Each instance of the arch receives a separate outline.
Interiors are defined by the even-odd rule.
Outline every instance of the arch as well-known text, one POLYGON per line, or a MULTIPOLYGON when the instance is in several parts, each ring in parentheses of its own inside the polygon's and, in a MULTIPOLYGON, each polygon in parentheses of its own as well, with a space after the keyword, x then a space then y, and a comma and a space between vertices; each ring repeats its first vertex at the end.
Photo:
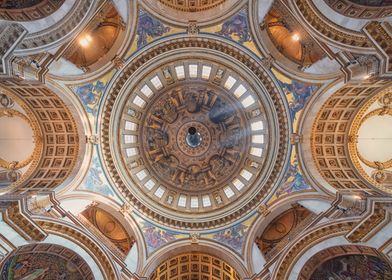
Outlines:
POLYGON ((85 72, 90 72, 98 69, 114 58, 117 50, 126 36, 125 33, 126 26, 122 18, 113 3, 109 2, 99 9, 99 11, 95 17, 91 19, 81 34, 79 34, 63 55, 63 58, 69 61, 85 72))
POLYGON ((8 81, 1 84, 5 94, 8 95, 18 103, 27 112, 30 119, 34 121, 33 130, 39 131, 39 137, 36 141, 42 146, 33 156, 32 165, 27 173, 18 180, 9 186, 5 191, 38 191, 54 189, 66 180, 74 169, 79 155, 80 147, 80 141, 77 124, 73 115, 62 99, 54 92, 44 85, 33 85, 16 81, 8 81))
POLYGON ((312 33, 313 36, 317 36, 321 41, 339 48, 356 53, 366 52, 373 53, 376 51, 372 48, 372 44, 368 37, 361 32, 352 30, 342 27, 323 15, 320 11, 317 4, 311 0, 289 0, 289 6, 298 17, 302 19, 307 30, 312 33))
POLYGON ((93 234, 97 235, 106 246, 113 251, 118 254, 121 258, 125 260, 126 256, 130 251, 135 242, 134 237, 130 236, 122 224, 118 219, 108 212, 104 210, 93 204, 88 207, 83 211, 79 214, 79 220, 91 230, 93 234))
POLYGON ((233 15, 243 7, 246 1, 242 0, 222 0, 194 1, 158 0, 160 1, 152 0, 142 0, 141 2, 144 8, 151 14, 171 24, 178 26, 187 27, 190 22, 197 22, 197 26, 207 26, 215 24, 233 15))
POLYGON ((241 260, 239 256, 235 254, 226 247, 218 243, 211 240, 200 239, 197 243, 193 243, 189 240, 181 240, 173 242, 167 245, 162 247, 151 256, 147 260, 142 271, 138 274, 144 276, 148 278, 152 275, 159 265, 167 260, 182 254, 186 254, 192 252, 204 254, 218 257, 232 267, 238 274, 240 279, 245 279, 250 277, 251 275, 244 265, 243 261, 241 260))
MULTIPOLYGON (((278 1, 276 1, 272 6, 267 15, 265 16, 263 25, 261 25, 261 29, 265 30, 278 52, 282 54, 297 65, 297 68, 304 69, 319 61, 326 57, 326 53, 317 42, 313 39, 301 25, 291 14, 283 4, 278 1)), ((275 56, 279 58, 280 54, 275 56)))
POLYGON ((290 239, 290 235, 298 231, 311 221, 314 216, 311 212, 304 207, 298 204, 294 204, 292 207, 273 219, 264 230, 262 234, 255 240, 260 250, 264 255, 267 260, 271 259, 278 251, 282 249, 284 245, 288 243, 290 239))
POLYGON ((334 10, 339 13, 343 15, 351 18, 364 19, 370 19, 383 18, 387 17, 392 16, 392 2, 388 0, 375 1, 359 0, 338 0, 340 1, 332 0, 325 0, 326 3, 334 10))
POLYGON ((21 23, 29 32, 18 45, 14 52, 16 56, 20 57, 37 54, 43 52, 51 50, 57 51, 60 46, 67 42, 71 41, 73 34, 79 33, 86 26, 93 16, 94 12, 99 5, 98 2, 91 0, 80 1, 66 0, 64 10, 60 9, 56 12, 48 17, 48 21, 52 23, 48 25, 45 18, 36 21, 38 25, 29 25, 29 22, 25 23, 21 23))
POLYGON ((237 272, 228 264, 220 259, 220 258, 213 255, 197 252, 191 252, 187 253, 183 253, 171 258, 160 264, 151 276, 148 277, 152 280, 164 279, 168 279, 172 280, 188 278, 197 279, 210 279, 217 280, 221 279, 232 280, 239 280, 240 278, 237 272))
POLYGON ((93 273, 90 267, 80 255, 70 249, 57 244, 40 243, 21 246, 13 251, 3 262, 0 271, 1 279, 18 279, 30 277, 44 279, 84 279, 93 280, 94 278, 93 273))
POLYGON ((56 11, 61 7, 65 0, 26 0, 20 1, 0 0, 0 18, 5 20, 18 21, 31 21, 40 19, 46 17, 50 15, 56 11))
POLYGON ((337 190, 349 190, 355 189, 370 192, 377 190, 371 184, 362 177, 354 166, 350 157, 348 145, 352 140, 349 136, 350 128, 358 112, 367 101, 388 85, 388 81, 379 80, 374 82, 363 82, 359 84, 349 84, 339 89, 324 103, 322 108, 317 115, 313 125, 311 140, 311 146, 313 158, 317 168, 321 175, 331 186, 337 190))
POLYGON ((105 279, 119 279, 119 272, 115 264, 113 259, 110 254, 106 251, 105 247, 98 243, 94 237, 83 229, 69 223, 62 221, 40 217, 41 218, 36 220, 37 224, 49 234, 49 236, 52 235, 54 240, 58 240, 64 238, 72 242, 76 243, 84 249, 94 260, 105 279))
POLYGON ((40 140, 42 137, 37 120, 32 116, 31 112, 25 110, 12 99, 4 94, 1 94, 3 100, 11 102, 6 102, 3 108, 0 108, 0 131, 2 131, 3 135, 0 146, 0 171, 2 175, 0 178, 0 185, 5 188, 17 181, 21 179, 22 176, 26 176, 25 173, 29 173, 36 165, 34 158, 38 156, 42 150, 42 144, 40 140))
POLYGON ((312 82, 317 83, 321 80, 336 79, 340 74, 340 65, 332 57, 326 48, 321 44, 313 39, 310 33, 292 13, 286 6, 278 1, 263 1, 251 0, 249 4, 249 18, 251 31, 255 42, 264 57, 265 64, 275 68, 289 77, 305 82, 312 82), (296 49, 302 51, 305 46, 311 45, 317 49, 317 53, 322 54, 321 58, 314 61, 308 60, 306 64, 289 56, 280 46, 282 43, 287 47, 291 49, 292 42, 296 44, 296 49), (268 20, 271 24, 271 27, 277 30, 276 34, 279 44, 275 43, 268 26, 268 20), (278 18, 275 18, 269 14, 275 9, 278 11, 278 18), (302 44, 300 40, 294 41, 292 35, 299 35, 298 38, 303 40, 302 44), (290 29, 284 26, 289 22, 290 29), (278 36, 281 30, 284 36, 278 36), (284 21, 280 21, 283 17, 284 21), (286 37, 286 41, 282 40, 286 37))
MULTIPOLYGON (((60 202, 60 206, 66 211, 68 211, 77 217, 81 216, 82 212, 92 206, 100 209, 110 214, 113 218, 119 222, 125 231, 125 234, 130 237, 133 242, 131 250, 126 254, 124 254, 115 249, 111 251, 112 245, 106 245, 110 240, 106 239, 103 243, 116 257, 119 262, 124 262, 131 271, 134 272, 140 271, 146 259, 147 253, 147 249, 143 241, 143 234, 140 230, 137 223, 129 212, 128 204, 121 205, 116 201, 100 194, 76 190, 70 193, 56 197, 60 202)), ((90 222, 87 228, 92 226, 90 222)), ((98 239, 101 235, 98 232, 98 239)), ((93 229, 92 233, 97 230, 93 229)))
POLYGON ((390 263, 385 255, 373 248, 357 245, 344 245, 338 246, 330 247, 312 256, 303 267, 299 275, 298 280, 327 279, 333 275, 343 275, 346 277, 360 277, 360 279, 392 279, 392 269, 390 263))
MULTIPOLYGON (((343 235, 352 229, 355 224, 355 219, 351 219, 346 221, 334 222, 324 224, 314 227, 309 231, 295 238, 293 242, 291 247, 286 250, 281 254, 279 259, 276 264, 275 268, 272 274, 273 279, 280 279, 285 280, 291 278, 293 267, 297 265, 298 260, 306 250, 323 242, 328 239, 338 236, 342 239, 345 239, 341 236, 343 235)), ((310 255, 312 252, 309 252, 310 255)))

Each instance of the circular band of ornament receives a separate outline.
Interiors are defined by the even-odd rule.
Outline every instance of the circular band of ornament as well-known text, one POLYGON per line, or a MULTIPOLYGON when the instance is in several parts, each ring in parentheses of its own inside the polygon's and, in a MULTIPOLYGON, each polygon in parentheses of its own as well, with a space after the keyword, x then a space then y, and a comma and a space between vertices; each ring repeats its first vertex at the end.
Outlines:
POLYGON ((358 171, 362 177, 375 186, 386 192, 391 192, 391 190, 382 186, 379 182, 383 180, 377 180, 377 178, 373 178, 367 174, 367 172, 362 168, 361 162, 372 168, 377 170, 381 170, 386 169, 392 167, 392 159, 385 162, 373 162, 368 160, 362 156, 358 150, 357 142, 358 136, 359 131, 364 122, 372 117, 382 115, 392 115, 392 109, 390 108, 391 102, 391 88, 387 88, 370 98, 362 107, 358 112, 353 121, 351 127, 349 131, 349 137, 348 148, 351 160, 358 171), (378 101, 379 105, 383 107, 372 111, 368 112, 369 108, 378 101))
MULTIPOLYGON (((283 94, 272 80, 272 76, 244 50, 240 50, 225 42, 204 38, 191 38, 187 37, 167 41, 136 54, 124 68, 122 73, 115 77, 101 113, 104 120, 101 125, 102 153, 106 163, 105 167, 120 191, 136 209, 156 220, 177 227, 213 227, 233 220, 255 208, 271 189, 276 187, 287 158, 288 134, 287 109, 283 94), (209 166, 203 176, 212 179, 205 185, 209 188, 211 207, 204 207, 203 197, 199 195, 200 190, 186 190, 186 186, 181 184, 181 180, 193 181, 189 176, 194 171, 201 171, 187 163, 187 158, 198 157, 198 162, 206 155, 205 162, 209 163, 213 156, 219 155, 216 143, 220 144, 229 138, 228 149, 232 149, 233 143, 238 144, 234 154, 241 155, 242 149, 246 152, 239 166, 247 166, 237 185, 232 180, 228 180, 232 192, 240 194, 244 179, 248 178, 250 187, 245 188, 248 195, 240 195, 233 201, 225 194, 223 181, 215 184, 212 178, 216 173, 208 175, 209 166), (220 120, 219 105, 214 109, 212 99, 220 98, 221 102, 232 103, 233 108, 240 107, 231 120, 226 117, 220 120), (166 168, 183 171, 178 162, 170 158, 181 155, 181 164, 189 167, 188 172, 164 174, 159 171, 160 159, 164 158, 164 164, 161 170, 166 168), (238 129, 225 135, 227 124, 222 128, 218 127, 226 121, 232 121, 238 129), (187 134, 194 129, 200 139, 190 145, 187 141, 187 134), (235 133, 244 133, 248 138, 242 146, 235 133), (199 206, 195 212, 192 208, 192 196, 197 196, 199 206), (186 206, 182 207, 181 197, 182 193, 189 194, 186 206), (264 127, 267 133, 260 132, 258 136, 248 135, 248 131, 260 131, 264 127), (261 157, 256 149, 259 141, 265 152, 261 157), (216 124, 209 113, 215 110, 218 120, 216 124), (165 106, 158 106, 160 98, 166 98, 165 106), (184 93, 190 102, 182 101, 180 95, 184 93), (166 149, 169 142, 175 149, 166 149), (177 192, 171 200, 171 191, 177 192), (202 78, 209 71, 208 79, 202 78), (249 77, 249 81, 245 81, 242 77, 249 77), (158 175, 165 178, 155 179, 158 175), (265 136, 265 144, 261 139, 265 136), (190 216, 198 218, 190 220, 190 216), (223 205, 219 206, 221 198, 223 205), (199 120, 202 116, 207 119, 199 120), (157 111, 151 108, 162 109, 157 111)), ((226 162, 218 157, 215 164, 219 167, 226 162)))
POLYGON ((175 26, 180 26, 185 28, 189 27, 190 23, 194 23, 197 27, 212 26, 223 22, 231 16, 237 13, 240 9, 246 5, 247 1, 245 0, 183 0, 180 4, 178 0, 174 2, 170 0, 141 0, 140 3, 145 10, 150 14, 162 21, 175 26))

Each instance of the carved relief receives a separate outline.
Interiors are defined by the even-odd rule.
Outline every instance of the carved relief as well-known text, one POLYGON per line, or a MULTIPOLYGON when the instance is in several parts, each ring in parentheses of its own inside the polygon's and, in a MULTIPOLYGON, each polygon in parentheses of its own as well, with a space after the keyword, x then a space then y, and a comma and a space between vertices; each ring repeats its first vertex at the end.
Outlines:
POLYGON ((245 114, 238 109, 241 105, 235 103, 220 92, 211 90, 205 87, 179 87, 160 95, 148 111, 141 133, 143 139, 142 143, 148 143, 141 148, 145 153, 145 160, 155 172, 156 179, 180 190, 185 189, 195 191, 202 188, 207 189, 222 185, 229 181, 244 162, 249 140, 245 114), (187 136, 189 128, 195 128, 201 139, 197 147, 191 147, 187 141, 187 136))
MULTIPOLYGON (((109 122, 102 122, 102 146, 105 162, 117 186, 127 197, 132 206, 153 218, 156 222, 163 222, 178 227, 213 227, 218 224, 234 219, 239 215, 255 206, 255 202, 260 201, 265 194, 270 190, 276 179, 287 152, 286 146, 281 142, 288 143, 287 124, 284 117, 285 112, 279 91, 263 68, 253 62, 247 55, 243 55, 234 48, 213 40, 200 41, 192 36, 185 39, 168 41, 151 50, 144 53, 123 69, 123 74, 115 79, 112 88, 108 89, 109 94, 105 106, 103 118, 111 121, 116 98, 120 89, 126 86, 126 82, 142 65, 169 50, 173 51, 178 49, 189 48, 203 48, 215 50, 229 55, 241 65, 243 64, 253 71, 265 88, 268 98, 273 98, 274 110, 278 110, 279 120, 279 151, 273 165, 273 170, 264 184, 255 186, 252 180, 261 180, 258 172, 263 172, 264 162, 259 160, 254 157, 248 161, 245 160, 246 168, 253 174, 243 173, 244 176, 254 175, 248 182, 240 176, 244 183, 236 182, 237 187, 230 182, 231 188, 236 191, 231 200, 227 197, 230 193, 225 194, 223 188, 205 192, 208 207, 202 207, 204 197, 199 192, 194 194, 184 190, 184 194, 177 191, 171 186, 166 187, 156 183, 154 169, 146 168, 146 158, 151 156, 149 160, 152 165, 153 159, 160 163, 163 149, 157 149, 157 153, 161 155, 155 158, 153 153, 145 155, 139 144, 141 135, 140 129, 161 128, 162 124, 173 125, 179 120, 175 119, 175 112, 169 107, 164 115, 165 120, 151 115, 151 122, 146 126, 147 122, 144 116, 145 112, 149 112, 150 104, 173 88, 173 84, 164 92, 159 84, 153 95, 141 92, 142 84, 130 93, 130 98, 126 106, 122 107, 122 120, 120 125, 119 134, 114 136, 120 144, 120 149, 110 147, 111 139, 109 131, 109 122), (213 214, 215 210, 231 203, 238 203, 234 199, 252 187, 259 188, 253 199, 234 213, 230 215, 223 215, 217 220, 204 221, 200 220, 184 221, 169 217, 148 205, 158 203, 159 207, 166 207, 186 215, 191 212, 199 214, 208 211, 213 214), (124 163, 124 167, 129 171, 125 178, 119 178, 115 162, 124 163), (197 196, 199 207, 195 209, 191 208, 191 195, 197 196), (147 194, 149 201, 145 203, 139 200, 138 196, 141 191, 147 194), (138 186, 138 190, 130 189, 131 182, 138 186), (135 103, 135 95, 139 96, 139 105, 135 103), (240 193, 237 189, 244 187, 240 193)), ((217 87, 223 88, 223 83, 227 77, 227 72, 232 73, 227 68, 217 64, 210 76, 211 86, 215 94, 217 87)), ((269 118, 260 105, 262 101, 254 97, 257 103, 246 109, 246 118, 264 119, 269 118)), ((150 139, 143 142, 143 147, 162 147, 168 140, 170 144, 169 135, 158 133, 160 141, 150 139)), ((169 171, 175 170, 172 166, 178 166, 181 160, 170 151, 171 157, 166 158, 166 166, 170 166, 169 171)), ((199 171, 189 164, 188 169, 175 173, 175 180, 186 179, 185 174, 199 171)), ((181 108, 186 114, 191 115, 200 103, 193 104, 189 101, 187 109, 181 108)), ((163 69, 167 65, 162 65, 162 69, 156 70, 163 87, 167 86, 163 69)), ((153 78, 154 73, 149 77, 145 77, 142 83, 146 83, 150 88, 154 89, 149 80, 153 78)), ((218 166, 228 162, 214 159, 211 164, 218 166)), ((212 178, 211 174, 205 173, 207 177, 212 178)), ((236 133, 232 138, 235 144, 236 133)), ((213 167, 214 172, 220 167, 213 167)), ((172 180, 170 174, 165 176, 172 180)), ((239 107, 245 108, 243 103, 239 107)), ((172 64, 182 63, 178 61, 172 64)), ((171 70, 173 75, 174 66, 171 70)), ((267 156, 271 155, 268 151, 267 156)))

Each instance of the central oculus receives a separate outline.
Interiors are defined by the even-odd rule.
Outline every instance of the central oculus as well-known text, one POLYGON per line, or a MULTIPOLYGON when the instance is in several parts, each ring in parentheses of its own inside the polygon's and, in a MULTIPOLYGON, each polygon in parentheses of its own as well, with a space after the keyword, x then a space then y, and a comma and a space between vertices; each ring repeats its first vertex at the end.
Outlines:
POLYGON ((194 148, 199 146, 201 144, 202 140, 202 139, 201 135, 194 126, 191 126, 188 130, 188 132, 186 138, 186 142, 189 146, 194 148))

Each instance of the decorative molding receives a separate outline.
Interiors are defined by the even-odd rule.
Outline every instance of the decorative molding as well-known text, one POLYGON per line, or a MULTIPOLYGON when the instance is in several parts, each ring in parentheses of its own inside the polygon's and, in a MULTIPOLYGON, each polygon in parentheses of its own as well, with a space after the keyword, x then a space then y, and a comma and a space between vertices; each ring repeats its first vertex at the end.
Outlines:
POLYGON ((20 25, 15 23, 4 22, 0 22, 0 78, 3 76, 10 77, 12 74, 12 66, 13 52, 17 46, 23 39, 27 35, 27 31, 20 25))
POLYGON ((347 85, 336 92, 326 101, 315 120, 311 138, 312 152, 317 168, 320 173, 331 186, 338 190, 362 190, 367 192, 371 192, 375 190, 369 182, 364 179, 364 174, 357 169, 350 158, 350 154, 348 147, 350 139, 349 134, 350 126, 355 126, 355 118, 361 108, 368 100, 389 83, 387 80, 381 80, 371 83, 363 82, 363 84, 353 85, 347 85))
POLYGON ((14 192, 31 190, 38 191, 53 189, 62 183, 72 171, 77 159, 79 150, 79 138, 77 126, 71 112, 60 98, 53 92, 43 85, 37 84, 27 84, 16 81, 6 81, 2 85, 16 102, 22 105, 31 121, 34 120, 38 123, 32 127, 38 129, 42 140, 42 145, 35 145, 41 147, 34 155, 30 169, 17 181, 8 188, 14 192))
POLYGON ((37 219, 36 222, 48 233, 62 236, 73 241, 78 241, 87 251, 91 252, 91 256, 97 263, 101 265, 100 267, 103 271, 107 279, 117 279, 115 269, 112 265, 112 263, 109 259, 108 255, 100 248, 98 247, 92 239, 79 230, 70 227, 54 221, 48 220, 37 219))
POLYGON ((284 253, 282 258, 277 265, 277 268, 274 273, 272 279, 276 279, 287 280, 290 272, 290 270, 298 259, 301 253, 307 248, 313 244, 333 235, 341 235, 347 232, 352 229, 355 223, 352 220, 343 222, 326 225, 320 228, 307 233, 301 239, 297 241, 284 253))
POLYGON ((368 23, 364 28, 363 31, 369 38, 372 43, 376 49, 379 57, 382 58, 379 66, 378 73, 380 77, 392 78, 392 27, 390 23, 386 21, 387 22, 374 22, 376 21, 368 23))
POLYGON ((353 1, 347 0, 325 0, 326 3, 334 10, 339 13, 343 15, 351 18, 362 19, 372 19, 383 18, 387 17, 392 16, 392 5, 388 6, 382 6, 382 8, 379 6, 366 6, 354 3, 353 1))
POLYGON ((365 216, 352 231, 347 234, 346 237, 349 240, 354 243, 361 242, 365 242, 371 238, 371 232, 372 232, 383 223, 387 223, 390 221, 389 216, 386 211, 384 207, 392 205, 391 203, 376 202, 372 204, 371 211, 369 215, 365 216))
POLYGON ((288 136, 287 120, 286 113, 281 96, 266 70, 247 54, 223 42, 205 38, 200 38, 189 37, 185 38, 177 39, 162 43, 144 51, 129 63, 124 69, 121 75, 114 79, 106 101, 104 107, 102 118, 103 120, 100 134, 102 138, 102 146, 105 162, 109 172, 121 193, 124 195, 132 206, 138 209, 147 216, 159 222, 177 227, 198 228, 210 228, 221 224, 230 222, 248 212, 259 203, 265 194, 273 188, 284 164, 284 158, 286 157, 288 136), (232 213, 223 216, 218 220, 201 222, 195 221, 180 221, 168 217, 148 207, 140 201, 131 193, 118 174, 112 156, 112 152, 110 147, 109 126, 113 108, 116 99, 121 89, 133 74, 137 70, 149 61, 168 51, 179 50, 185 48, 204 48, 208 50, 218 51, 224 54, 229 55, 235 60, 244 65, 256 75, 272 98, 275 108, 279 117, 279 150, 274 165, 275 166, 264 187, 243 207, 232 213))
POLYGON ((65 0, 54 0, 32 1, 15 1, 17 3, 10 7, 4 2, 9 2, 11 1, 4 0, 0 2, 0 19, 12 21, 32 21, 47 17, 56 11, 61 7, 65 0), (32 2, 35 5, 31 5, 32 2))
POLYGON ((371 48, 371 43, 368 38, 359 32, 353 31, 342 27, 336 24, 327 18, 319 12, 317 8, 311 0, 292 0, 295 4, 298 10, 310 26, 329 39, 341 45, 360 48, 371 48))
POLYGON ((6 196, 0 199, 0 208, 5 209, 1 211, 3 213, 2 217, 5 222, 17 232, 26 240, 41 241, 46 238, 47 235, 43 229, 32 220, 28 217, 27 213, 23 210, 22 205, 22 201, 18 199, 16 200, 6 196))
POLYGON ((160 2, 174 9, 186 12, 194 12, 203 11, 214 8, 221 4, 225 2, 227 0, 157 0, 160 2))

